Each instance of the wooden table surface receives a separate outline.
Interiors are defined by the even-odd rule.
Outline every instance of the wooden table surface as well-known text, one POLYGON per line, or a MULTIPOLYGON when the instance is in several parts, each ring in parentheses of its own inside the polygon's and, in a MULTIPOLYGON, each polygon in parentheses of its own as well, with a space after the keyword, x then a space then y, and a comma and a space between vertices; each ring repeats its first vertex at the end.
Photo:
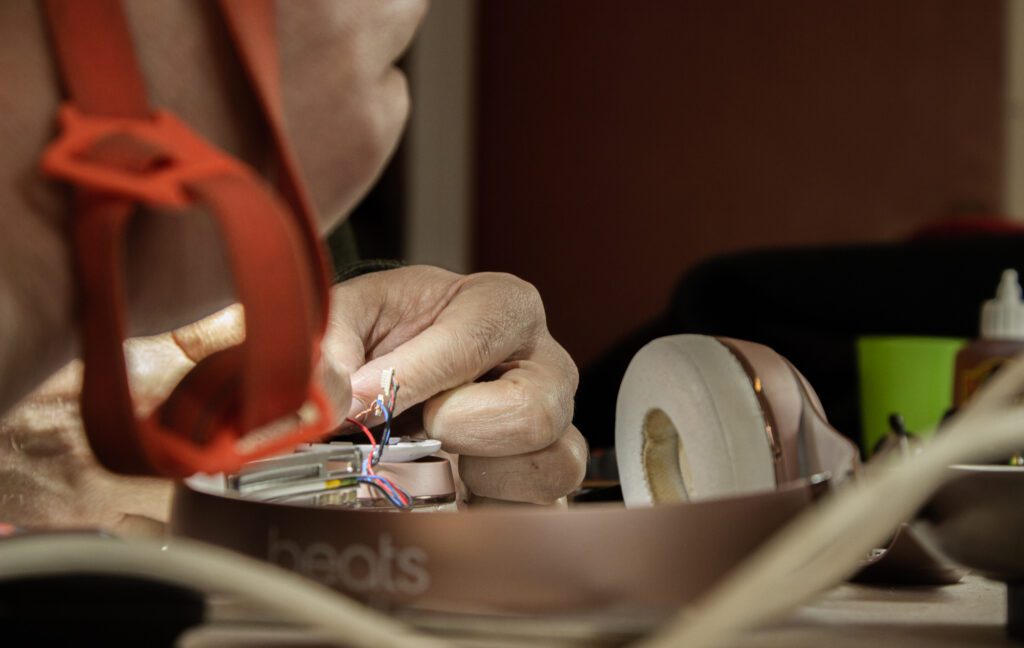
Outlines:
MULTIPOLYGON (((741 648, 772 646, 800 647, 889 646, 999 646, 1015 645, 1004 635, 1005 611, 1005 585, 969 575, 959 584, 934 588, 900 588, 844 584, 830 591, 785 618, 770 625, 745 632, 727 644, 741 648)), ((443 616, 433 615, 411 619, 422 628, 457 645, 487 648, 498 646, 579 646, 622 645, 642 634, 642 625, 627 621, 609 622, 607 615, 554 620, 443 616)), ((205 648, 209 646, 330 646, 301 628, 273 622, 266 616, 223 601, 213 605, 212 622, 187 634, 179 644, 191 648, 205 648)))

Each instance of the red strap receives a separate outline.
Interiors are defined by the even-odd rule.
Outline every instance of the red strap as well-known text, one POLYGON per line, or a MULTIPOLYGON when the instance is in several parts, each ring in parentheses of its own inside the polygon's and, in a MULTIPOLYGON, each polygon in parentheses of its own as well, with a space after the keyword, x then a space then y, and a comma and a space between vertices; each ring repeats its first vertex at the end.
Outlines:
MULTIPOLYGON (((73 104, 62 109, 63 136, 43 154, 43 171, 76 185, 76 213, 72 227, 82 301, 82 341, 85 370, 81 411, 90 443, 103 464, 118 472, 180 474, 234 470, 244 461, 324 435, 331 420, 324 397, 312 386, 312 371, 326 323, 327 293, 326 268, 309 201, 299 201, 300 213, 292 213, 255 174, 192 133, 169 114, 148 109, 124 17, 118 0, 47 0, 47 4, 62 68, 73 104), (244 343, 204 359, 180 382, 166 402, 144 421, 137 420, 128 382, 123 349, 126 319, 123 281, 125 230, 138 205, 203 206, 213 214, 223 236, 238 297, 245 310, 246 336, 244 343), (238 443, 250 431, 299 410, 309 401, 317 408, 317 420, 274 440, 238 443)), ((230 9, 235 16, 254 15, 239 28, 245 33, 261 24, 257 40, 276 50, 272 15, 262 3, 242 3, 230 9)), ((259 78, 275 79, 276 60, 268 58, 246 62, 259 78)), ((296 197, 306 195, 293 157, 281 156, 296 197)), ((270 118, 280 150, 289 152, 279 109, 270 118)), ((277 84, 265 86, 264 106, 276 101, 277 84)))
POLYGON ((118 117, 146 118, 150 112, 143 80, 137 66, 127 24, 119 0, 89 0, 82 2, 71 0, 47 0, 46 5, 49 22, 56 38, 54 42, 68 96, 72 97, 77 107, 87 113, 118 117))
MULTIPOLYGON (((296 212, 305 217, 302 221, 311 257, 320 260, 315 276, 324 295, 329 291, 329 271, 317 228, 316 210, 308 190, 303 182, 299 163, 285 131, 276 30, 275 7, 272 0, 220 0, 221 8, 270 127, 282 166, 281 193, 296 212)), ((321 314, 325 327, 328 313, 326 307, 321 314)))

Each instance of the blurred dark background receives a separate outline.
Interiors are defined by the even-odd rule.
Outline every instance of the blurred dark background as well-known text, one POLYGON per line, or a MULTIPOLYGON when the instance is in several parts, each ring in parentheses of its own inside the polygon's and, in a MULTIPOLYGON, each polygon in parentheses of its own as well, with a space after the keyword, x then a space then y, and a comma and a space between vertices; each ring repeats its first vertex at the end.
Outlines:
POLYGON ((364 254, 435 263, 461 271, 494 270, 513 272, 537 285, 545 299, 551 331, 585 369, 599 365, 615 347, 664 316, 678 282, 700 264, 741 251, 903 241, 922 228, 956 217, 969 219, 1011 213, 1004 180, 1013 143, 1008 141, 1010 5, 1000 1, 914 0, 811 1, 539 0, 491 1, 437 0, 405 67, 410 76, 414 111, 406 141, 378 186, 352 218, 364 254))

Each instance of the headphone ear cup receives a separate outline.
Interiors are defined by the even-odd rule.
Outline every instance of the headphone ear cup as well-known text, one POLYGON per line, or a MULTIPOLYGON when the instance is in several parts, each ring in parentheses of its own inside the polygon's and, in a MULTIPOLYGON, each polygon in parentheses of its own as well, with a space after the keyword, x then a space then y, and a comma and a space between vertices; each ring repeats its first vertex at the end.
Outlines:
POLYGON ((719 338, 747 368, 748 375, 760 384, 763 407, 779 451, 779 460, 777 473, 779 484, 809 477, 816 473, 826 471, 831 473, 834 481, 838 482, 855 469, 859 461, 857 448, 829 425, 820 400, 807 379, 785 358, 766 346, 751 342, 726 338, 719 338))
POLYGON ((812 386, 803 374, 794 366, 789 364, 796 378, 802 385, 810 405, 812 406, 820 418, 825 421, 828 420, 821 400, 812 386))
POLYGON ((765 417, 747 372, 730 350, 715 338, 695 335, 679 335, 656 340, 639 351, 627 370, 620 388, 616 417, 616 447, 624 496, 628 505, 698 500, 774 489, 776 485, 773 454, 765 426, 765 417))
POLYGON ((803 374, 787 361, 793 374, 795 383, 802 387, 804 398, 804 407, 812 410, 806 432, 808 436, 804 441, 813 455, 814 465, 817 471, 830 473, 833 484, 840 484, 857 471, 860 466, 860 453, 857 446, 828 423, 823 406, 818 396, 803 374))
POLYGON ((802 476, 802 467, 806 462, 802 457, 799 434, 801 419, 805 405, 803 392, 791 364, 783 357, 767 346, 747 341, 728 338, 718 338, 737 358, 745 367, 749 379, 757 384, 761 403, 773 443, 777 483, 783 483, 798 479, 802 476))

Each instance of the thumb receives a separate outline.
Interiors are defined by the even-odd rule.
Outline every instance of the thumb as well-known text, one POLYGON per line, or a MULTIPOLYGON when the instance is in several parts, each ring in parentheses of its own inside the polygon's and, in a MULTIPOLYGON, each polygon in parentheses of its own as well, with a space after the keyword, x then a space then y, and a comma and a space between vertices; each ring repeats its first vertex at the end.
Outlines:
POLYGON ((245 337, 245 323, 243 307, 239 304, 234 304, 198 321, 171 332, 173 339, 189 359, 196 363, 216 352, 241 343, 245 337))
POLYGON ((340 425, 346 417, 365 409, 372 399, 364 402, 353 393, 351 378, 353 371, 363 364, 365 355, 362 337, 346 319, 332 317, 321 345, 322 352, 319 368, 319 376, 325 392, 333 407, 336 415, 335 425, 340 425))
MULTIPOLYGON (((351 407, 351 392, 348 367, 359 366, 359 362, 353 363, 352 358, 361 353, 361 342, 342 329, 339 323, 333 321, 322 345, 322 357, 317 370, 317 378, 330 402, 336 418, 332 425, 340 424, 351 407)), ((216 352, 241 343, 245 338, 245 325, 244 310, 240 304, 235 304, 194 323, 175 330, 172 335, 174 341, 188 359, 196 363, 216 352)))

